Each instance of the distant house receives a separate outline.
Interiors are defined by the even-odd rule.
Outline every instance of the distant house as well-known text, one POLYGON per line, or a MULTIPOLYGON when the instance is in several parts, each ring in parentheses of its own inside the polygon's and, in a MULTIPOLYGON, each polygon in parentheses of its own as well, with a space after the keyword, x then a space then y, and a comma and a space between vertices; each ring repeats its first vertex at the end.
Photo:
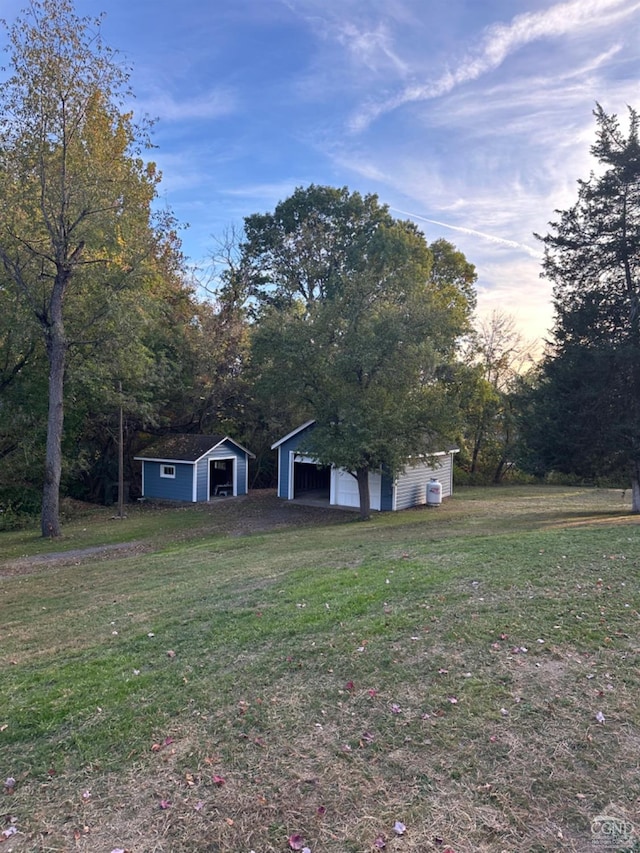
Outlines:
POLYGON ((214 497, 244 495, 248 490, 248 461, 255 456, 228 436, 175 434, 169 435, 145 448, 135 459, 142 462, 142 497, 194 502, 202 502, 214 497))
MULTIPOLYGON (((290 500, 308 497, 323 498, 331 505, 359 508, 358 486, 355 477, 343 469, 332 466, 321 466, 312 458, 300 451, 315 425, 315 420, 310 420, 271 445, 273 450, 277 450, 278 458, 277 497, 290 500)), ((369 472, 371 510, 394 511, 427 504, 427 487, 433 479, 440 483, 439 495, 444 499, 453 493, 453 458, 458 448, 431 453, 429 459, 421 458, 410 461, 402 472, 393 478, 383 470, 369 472)))

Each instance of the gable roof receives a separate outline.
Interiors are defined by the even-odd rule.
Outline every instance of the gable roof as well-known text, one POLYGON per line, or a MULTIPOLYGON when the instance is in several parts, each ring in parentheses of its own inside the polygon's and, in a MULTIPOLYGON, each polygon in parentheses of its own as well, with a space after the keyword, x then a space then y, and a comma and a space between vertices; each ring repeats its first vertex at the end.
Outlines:
POLYGON ((146 460, 169 461, 194 463, 225 442, 229 442, 241 451, 251 457, 255 458, 252 453, 228 436, 218 435, 173 434, 166 436, 150 445, 133 458, 137 460, 146 460))
MULTIPOLYGON (((286 435, 270 446, 273 451, 289 439, 300 433, 301 433, 317 422, 313 419, 306 422, 286 435)), ((420 454, 422 455, 437 456, 446 455, 450 453, 459 453, 460 449, 457 445, 449 444, 444 447, 446 449, 427 454, 420 454)))
POLYGON ((300 426, 283 437, 283 438, 272 444, 271 449, 274 450, 289 439, 297 434, 302 432, 315 423, 315 418, 306 422, 300 426))

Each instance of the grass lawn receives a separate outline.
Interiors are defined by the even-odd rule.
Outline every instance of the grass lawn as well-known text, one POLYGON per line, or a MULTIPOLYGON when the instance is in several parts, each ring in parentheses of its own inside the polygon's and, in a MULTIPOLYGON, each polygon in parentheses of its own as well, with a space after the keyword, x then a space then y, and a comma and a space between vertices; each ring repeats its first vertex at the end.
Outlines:
POLYGON ((0 786, 4 781, 0 850, 159 853, 278 853, 307 847, 312 853, 367 853, 375 850, 446 853, 640 850, 640 646, 640 530, 627 496, 615 490, 521 487, 461 490, 441 507, 380 515, 364 524, 341 512, 270 530, 236 531, 231 517, 250 508, 241 502, 197 509, 136 510, 129 519, 115 523, 99 513, 69 523, 55 551, 134 541, 137 547, 109 558, 79 554, 72 563, 28 561, 48 548, 33 531, 0 534, 1 631, 0 656, 0 786))

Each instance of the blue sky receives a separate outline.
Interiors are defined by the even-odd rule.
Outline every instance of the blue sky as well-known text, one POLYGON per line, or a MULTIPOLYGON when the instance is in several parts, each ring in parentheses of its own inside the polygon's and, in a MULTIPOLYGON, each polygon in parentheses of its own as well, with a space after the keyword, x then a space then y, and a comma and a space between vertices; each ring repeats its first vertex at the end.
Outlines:
MULTIPOLYGON (((204 265, 219 236, 231 226, 241 227, 244 215, 270 210, 298 186, 318 183, 377 193, 398 217, 414 219, 430 242, 443 236, 462 250, 478 270, 479 315, 487 317, 495 308, 513 315, 526 338, 543 338, 551 322, 550 284, 539 277, 541 251, 531 232, 545 232, 555 209, 569 206, 576 198, 576 179, 587 177, 594 164, 589 153, 595 127, 592 113, 596 100, 626 123, 626 105, 639 107, 640 0, 234 0, 75 0, 79 15, 105 13, 102 36, 131 66, 136 111, 159 119, 152 136, 158 147, 152 154, 163 173, 160 197, 189 228, 182 233, 185 252, 194 263, 204 265)), ((3 15, 10 21, 26 3, 19 0, 2 0, 3 15)))

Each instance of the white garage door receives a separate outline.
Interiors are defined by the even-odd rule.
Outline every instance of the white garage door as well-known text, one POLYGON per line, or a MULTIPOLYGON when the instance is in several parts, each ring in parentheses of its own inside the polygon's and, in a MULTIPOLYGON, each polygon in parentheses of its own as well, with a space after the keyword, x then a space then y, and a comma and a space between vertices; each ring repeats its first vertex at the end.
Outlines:
MULTIPOLYGON (((350 474, 341 470, 334 469, 332 473, 331 494, 331 503, 343 506, 358 508, 360 505, 358 487, 356 478, 350 474)), ((369 473, 369 480, 371 509, 376 510, 380 510, 381 495, 381 475, 378 473, 369 473)))

